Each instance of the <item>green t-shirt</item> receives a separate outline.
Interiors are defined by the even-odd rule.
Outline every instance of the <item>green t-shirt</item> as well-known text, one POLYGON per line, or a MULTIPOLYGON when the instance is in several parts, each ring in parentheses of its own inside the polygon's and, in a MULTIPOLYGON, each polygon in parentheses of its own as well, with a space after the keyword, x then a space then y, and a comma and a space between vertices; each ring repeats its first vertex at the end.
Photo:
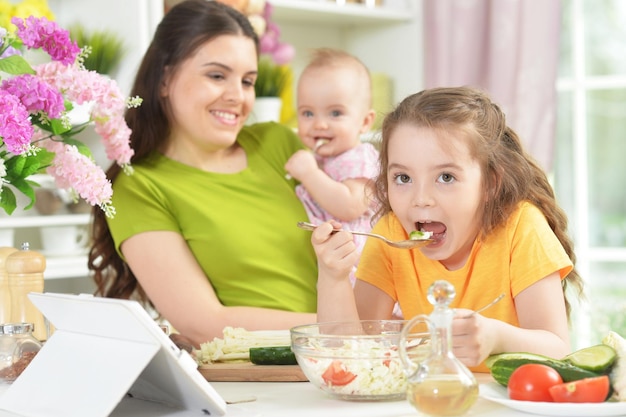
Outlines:
POLYGON ((247 154, 248 166, 243 171, 233 174, 220 174, 203 171, 172 160, 158 153, 134 165, 134 173, 129 176, 121 174, 114 181, 113 203, 116 209, 116 216, 108 221, 117 249, 125 239, 141 232, 163 230, 174 231, 182 234, 223 304, 227 306, 239 305, 263 307, 301 312, 315 312, 317 271, 316 258, 310 242, 310 234, 297 228, 295 223, 307 219, 305 210, 294 192, 296 182, 285 178, 284 163, 302 144, 293 131, 274 122, 244 127, 237 140, 247 154))

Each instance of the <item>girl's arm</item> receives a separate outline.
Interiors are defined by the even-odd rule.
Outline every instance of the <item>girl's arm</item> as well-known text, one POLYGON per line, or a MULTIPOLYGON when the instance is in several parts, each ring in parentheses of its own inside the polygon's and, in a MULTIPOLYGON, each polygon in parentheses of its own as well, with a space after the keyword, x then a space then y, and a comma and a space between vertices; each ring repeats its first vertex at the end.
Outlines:
POLYGON ((357 310, 353 291, 349 278, 350 272, 358 257, 352 234, 342 231, 332 234, 333 228, 341 227, 338 222, 331 221, 322 224, 313 231, 311 240, 318 259, 318 299, 317 318, 319 322, 336 321, 340 320, 345 321, 358 320, 359 316, 357 310))
POLYGON ((393 315, 393 311, 395 304, 394 300, 383 291, 377 287, 369 283, 357 279, 354 288, 355 297, 357 301, 357 308, 360 320, 389 320, 394 319, 393 315))
POLYGON ((540 354, 554 358, 560 358, 571 352, 567 317, 560 275, 556 271, 525 289, 515 297, 515 304, 519 322, 519 327, 477 314, 470 318, 463 317, 472 311, 459 309, 453 324, 453 334, 454 354, 464 363, 469 366, 476 366, 490 355, 505 352, 528 352, 540 354))
POLYGON ((288 329, 296 325, 316 322, 316 315, 311 313, 299 313, 253 307, 224 307, 217 297, 209 281, 182 237, 177 233, 169 231, 142 232, 131 237, 122 243, 121 248, 127 262, 148 296, 162 316, 169 321, 176 330, 197 345, 223 335, 223 328, 227 326, 242 327, 248 330, 262 330, 288 329))

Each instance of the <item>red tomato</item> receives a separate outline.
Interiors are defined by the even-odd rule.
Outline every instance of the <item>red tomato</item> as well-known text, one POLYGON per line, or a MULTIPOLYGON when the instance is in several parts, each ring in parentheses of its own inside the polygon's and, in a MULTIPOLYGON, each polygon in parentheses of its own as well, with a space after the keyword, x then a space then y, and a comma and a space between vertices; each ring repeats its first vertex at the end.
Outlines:
POLYGON ((322 375, 323 380, 327 385, 338 386, 343 386, 348 384, 356 378, 356 375, 346 370, 343 366, 342 362, 338 360, 334 360, 322 375))
POLYGON ((555 385, 564 383, 558 372, 549 366, 540 364, 526 364, 519 367, 513 371, 508 382, 508 393, 510 398, 514 400, 529 401, 537 401, 552 402, 553 400, 548 389, 555 385))
POLYGON ((549 390, 554 402, 587 403, 596 403, 605 401, 609 393, 610 387, 609 377, 607 375, 592 377, 551 386, 549 390))

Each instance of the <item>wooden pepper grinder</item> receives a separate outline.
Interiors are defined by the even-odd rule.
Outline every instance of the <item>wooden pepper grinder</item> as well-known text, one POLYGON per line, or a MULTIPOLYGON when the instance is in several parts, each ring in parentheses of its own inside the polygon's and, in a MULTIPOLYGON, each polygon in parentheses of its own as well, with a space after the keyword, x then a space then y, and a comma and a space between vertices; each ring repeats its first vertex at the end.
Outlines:
POLYGON ((11 300, 7 273, 5 265, 7 256, 18 250, 12 247, 0 247, 0 325, 10 323, 11 319, 11 300))
POLYGON ((45 341, 47 338, 47 334, 45 322, 43 314, 34 306, 27 295, 31 292, 43 293, 44 289, 44 273, 46 266, 46 261, 44 256, 39 252, 29 250, 29 242, 24 242, 21 249, 8 255, 5 263, 8 279, 11 298, 11 323, 34 323, 34 329, 33 334, 39 341, 45 341))

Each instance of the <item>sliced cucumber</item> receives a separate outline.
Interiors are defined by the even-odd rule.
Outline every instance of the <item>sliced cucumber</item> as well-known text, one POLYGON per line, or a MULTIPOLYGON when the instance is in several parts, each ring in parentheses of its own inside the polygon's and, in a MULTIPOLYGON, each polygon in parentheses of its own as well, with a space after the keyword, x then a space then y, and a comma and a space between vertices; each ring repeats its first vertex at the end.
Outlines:
POLYGON ((409 237, 410 240, 422 240, 431 238, 432 234, 432 232, 425 232, 416 230, 410 232, 409 237))
POLYGON ((296 365, 297 361, 293 352, 290 346, 279 346, 277 347, 251 347, 249 350, 251 362, 258 365, 296 365))
POLYGON ((609 371, 617 358, 617 353, 612 347, 602 344, 597 345, 585 348, 575 351, 563 358, 563 360, 572 364, 580 368, 596 372, 605 373, 609 371))
POLYGON ((525 352, 506 352, 508 353, 503 353, 491 355, 485 360, 485 364, 487 368, 491 369, 493 364, 499 359, 519 360, 538 361, 548 361, 554 359, 543 355, 525 352))

